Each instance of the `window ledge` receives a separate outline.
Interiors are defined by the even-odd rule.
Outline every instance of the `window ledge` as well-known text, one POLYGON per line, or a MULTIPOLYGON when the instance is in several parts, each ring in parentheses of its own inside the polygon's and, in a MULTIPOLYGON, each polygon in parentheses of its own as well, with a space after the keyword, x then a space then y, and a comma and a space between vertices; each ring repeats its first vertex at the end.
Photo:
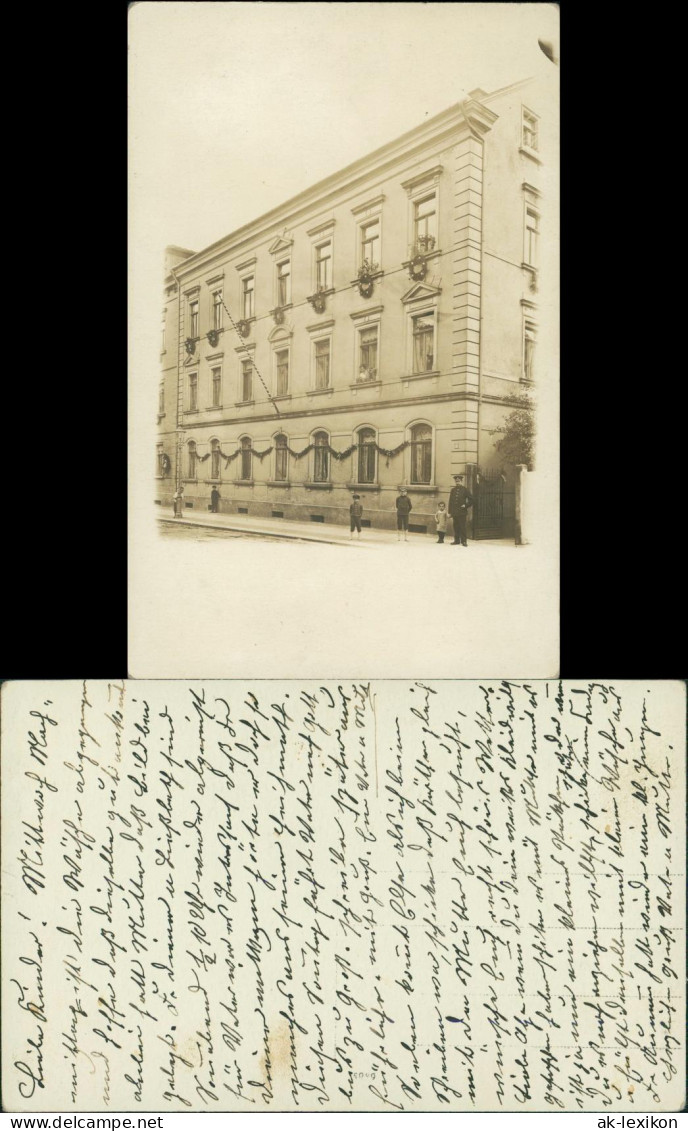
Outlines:
POLYGON ((405 382, 418 380, 424 378, 435 378, 439 376, 441 371, 437 370, 432 370, 419 373, 403 374, 401 380, 405 382))
POLYGON ((292 394, 286 393, 288 394, 282 394, 276 395, 270 398, 271 401, 282 401, 291 400, 292 394))
POLYGON ((381 386, 382 382, 380 379, 377 379, 372 381, 365 381, 352 383, 349 387, 352 389, 368 388, 381 386))
POLYGON ((219 478, 209 478, 202 481, 206 484, 213 485, 219 485, 224 481, 219 478))
POLYGON ((437 493, 439 489, 437 485, 433 484, 411 484, 405 485, 408 493, 412 492, 417 493, 430 494, 437 493))
POLYGON ((333 485, 331 482, 325 483, 309 482, 305 482, 300 485, 309 490, 321 490, 330 491, 333 489, 333 485))
POLYGON ((248 486, 252 487, 254 484, 254 478, 246 480, 240 479, 235 479, 231 481, 236 486, 248 486))
MULTIPOLYGON (((382 278, 385 273, 383 269, 381 269, 376 272, 370 275, 369 277, 372 281, 376 281, 382 278)), ((351 280, 351 285, 357 287, 359 286, 361 279, 357 276, 355 279, 351 280)))
MULTIPOLYGON (((443 256, 442 250, 438 248, 439 249, 434 249, 430 252, 418 252, 426 262, 427 261, 443 256)), ((402 262, 402 267, 407 269, 411 266, 412 258, 402 262)), ((417 281, 423 281, 422 279, 417 281)))
POLYGON ((166 414, 164 413, 158 413, 157 416, 157 423, 160 423, 163 418, 164 418, 166 414))
POLYGON ((198 483, 198 479, 196 477, 194 478, 184 477, 182 480, 183 483, 189 483, 196 484, 198 483))
POLYGON ((519 152, 523 155, 529 158, 534 161, 538 165, 542 165, 542 161, 539 157, 536 151, 534 151, 524 146, 519 146, 519 152))
POLYGON ((207 406, 204 411, 208 412, 217 411, 223 409, 223 404, 218 404, 220 405, 215 405, 207 406))
POLYGON ((346 485, 349 490, 357 492, 360 491, 379 492, 381 488, 379 483, 362 483, 352 482, 346 485))
POLYGON ((527 272, 529 276, 529 290, 536 294, 537 290, 538 269, 531 265, 522 261, 521 268, 527 272))
POLYGON ((194 415, 198 414, 199 409, 186 409, 188 410, 184 410, 184 415, 194 415))
POLYGON ((326 388, 306 390, 306 396, 315 396, 322 395, 331 394, 335 391, 331 386, 326 388))
POLYGON ((235 402, 235 407, 242 407, 251 406, 255 404, 255 399, 250 399, 252 400, 247 400, 235 402))
POLYGON ((291 488, 291 481, 280 481, 268 479, 267 483, 267 487, 282 488, 291 488))

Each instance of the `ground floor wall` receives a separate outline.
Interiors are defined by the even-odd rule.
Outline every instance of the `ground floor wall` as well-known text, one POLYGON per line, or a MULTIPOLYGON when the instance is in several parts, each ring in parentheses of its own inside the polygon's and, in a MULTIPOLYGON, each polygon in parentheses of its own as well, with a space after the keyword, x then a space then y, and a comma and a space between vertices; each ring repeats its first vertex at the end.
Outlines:
POLYGON ((161 435, 158 451, 166 455, 163 474, 159 462, 155 501, 163 508, 172 508, 179 460, 185 510, 208 511, 213 488, 218 488, 220 512, 299 521, 349 525, 349 510, 354 492, 360 496, 364 526, 392 529, 396 527, 396 499, 402 486, 406 488, 412 504, 409 526, 421 533, 435 531, 435 513, 440 500, 447 504, 455 473, 469 474, 475 463, 458 460, 467 450, 451 401, 405 408, 382 407, 305 420, 297 418, 212 425, 210 429, 197 426, 187 428, 179 441, 174 434, 161 435), (340 459, 359 439, 363 428, 378 447, 364 475, 358 449, 340 459), (332 451, 328 460, 326 481, 321 483, 322 464, 317 468, 315 448, 306 452, 318 433, 325 433, 332 451), (431 435, 431 448, 425 473, 419 477, 420 452, 413 444, 420 424, 424 435, 431 435), (285 466, 278 467, 275 440, 281 433, 289 447, 285 466), (234 455, 241 450, 242 441, 251 443, 250 461, 234 455), (190 464, 189 449, 195 445, 195 460, 190 464), (213 447, 223 454, 213 459, 213 447), (413 482, 421 476, 427 482, 413 482))

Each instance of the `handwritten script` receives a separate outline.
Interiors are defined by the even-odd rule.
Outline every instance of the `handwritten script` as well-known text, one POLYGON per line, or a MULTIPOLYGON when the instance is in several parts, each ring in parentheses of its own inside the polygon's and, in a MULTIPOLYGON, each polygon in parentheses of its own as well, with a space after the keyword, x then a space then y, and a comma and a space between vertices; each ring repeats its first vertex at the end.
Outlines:
POLYGON ((672 1110, 682 1102, 684 1006, 683 691, 681 684, 405 681, 366 683, 94 682, 14 684, 3 688, 3 1082, 8 1110, 360 1110, 672 1110))

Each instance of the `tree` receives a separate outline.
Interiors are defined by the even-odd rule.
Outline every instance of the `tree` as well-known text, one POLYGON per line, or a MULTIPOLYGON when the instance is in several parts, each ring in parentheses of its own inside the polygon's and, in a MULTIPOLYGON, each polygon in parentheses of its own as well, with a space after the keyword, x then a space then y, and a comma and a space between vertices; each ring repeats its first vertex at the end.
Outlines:
POLYGON ((524 394, 514 398, 516 406, 505 419, 503 425, 499 428, 489 430, 490 435, 500 435, 500 439, 495 442, 495 449, 506 464, 525 464, 529 471, 533 471, 535 450, 535 404, 530 396, 524 394))

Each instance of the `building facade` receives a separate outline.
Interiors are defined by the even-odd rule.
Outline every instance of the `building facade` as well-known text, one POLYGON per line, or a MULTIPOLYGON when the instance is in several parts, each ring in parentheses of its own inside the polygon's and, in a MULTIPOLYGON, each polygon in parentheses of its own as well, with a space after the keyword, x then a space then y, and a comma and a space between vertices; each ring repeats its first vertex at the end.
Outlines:
POLYGON ((220 491, 220 511, 347 524, 352 492, 360 494, 367 525, 395 526, 395 499, 402 484, 413 499, 412 528, 433 530, 432 515, 459 472, 475 483, 477 471, 500 467, 492 434, 535 378, 541 156, 537 84, 528 80, 490 94, 476 89, 463 101, 200 252, 167 248, 158 419, 156 501, 166 507, 181 483, 185 507, 206 511, 213 486, 220 491))

